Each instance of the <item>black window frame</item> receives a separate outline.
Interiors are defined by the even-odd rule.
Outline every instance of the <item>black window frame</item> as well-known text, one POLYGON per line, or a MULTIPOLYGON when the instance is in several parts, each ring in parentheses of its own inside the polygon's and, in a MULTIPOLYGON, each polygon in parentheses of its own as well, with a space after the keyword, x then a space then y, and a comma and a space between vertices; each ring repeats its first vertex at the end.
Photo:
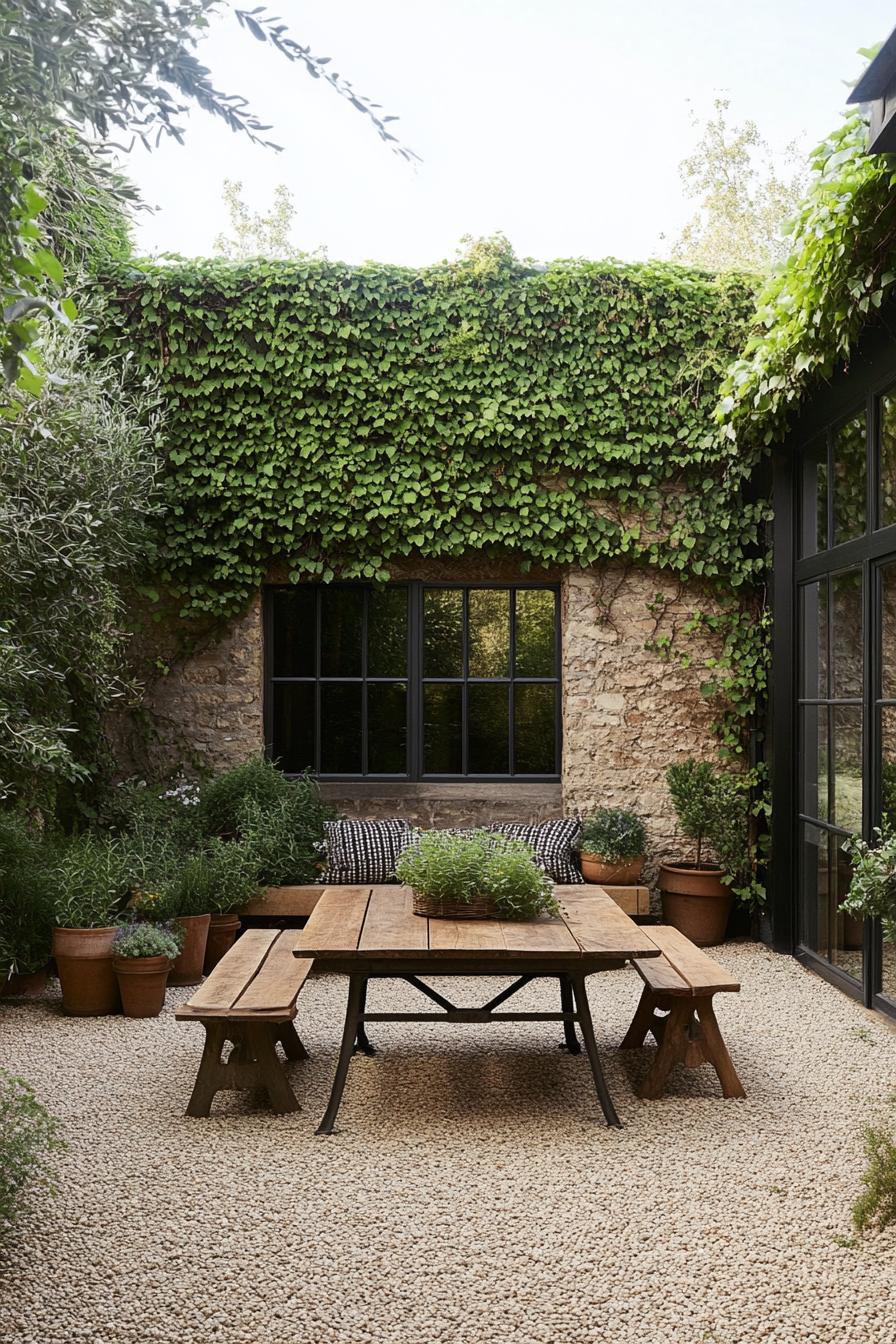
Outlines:
MULTIPOLYGON (((265 750, 269 758, 276 759, 273 717, 274 686, 290 682, 312 683, 316 686, 315 766, 321 762, 320 685, 329 683, 407 682, 407 773, 372 773, 367 770, 367 696, 362 696, 362 773, 325 773, 315 769, 317 777, 326 783, 443 784, 484 783, 531 784, 560 782, 562 766, 562 646, 560 584, 519 581, 471 581, 397 580, 384 586, 408 590, 408 651, 407 676, 368 677, 366 664, 368 600, 363 605, 362 675, 355 677, 321 676, 319 657, 314 677, 273 676, 274 612, 273 592, 295 588, 293 584, 267 584, 263 592, 264 705, 265 750), (525 684, 545 684, 555 687, 554 722, 554 755, 556 770, 550 773, 467 773, 468 757, 467 686, 480 684, 508 685, 508 765, 514 765, 515 686, 525 684), (510 592, 510 637, 509 674, 505 677, 470 677, 468 670, 469 616, 469 593, 484 590, 497 590, 510 592), (423 771, 423 687, 426 683, 458 684, 462 686, 462 732, 463 774, 427 773, 423 771), (463 676, 423 676, 423 613, 425 592, 433 589, 463 592, 463 676), (531 590, 552 592, 554 599, 554 677, 517 676, 515 672, 516 593, 531 590)), ((308 583, 318 594, 325 589, 349 588, 371 593, 378 585, 356 581, 336 581, 329 584, 308 583)), ((317 641, 319 649, 321 609, 319 599, 316 606, 317 641)))

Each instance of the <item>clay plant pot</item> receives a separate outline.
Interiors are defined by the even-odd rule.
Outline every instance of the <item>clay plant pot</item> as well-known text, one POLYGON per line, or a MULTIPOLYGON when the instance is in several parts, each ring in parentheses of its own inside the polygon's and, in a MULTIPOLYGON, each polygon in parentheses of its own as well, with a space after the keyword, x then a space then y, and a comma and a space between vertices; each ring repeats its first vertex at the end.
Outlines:
POLYGON ((203 965, 203 974, 208 975, 232 946, 240 927, 239 915, 232 914, 213 914, 210 918, 210 922, 203 965))
POLYGON ((168 982, 171 986, 185 986, 199 984, 202 978, 206 946, 211 918, 210 914, 177 917, 175 922, 181 925, 185 932, 185 940, 181 951, 173 965, 168 982))
POLYGON ((117 957, 113 957, 113 966, 119 985, 124 1013, 131 1018, 157 1017, 162 1010, 168 978, 172 963, 168 957, 162 956, 138 957, 117 957))
POLYGON ((118 930, 113 926, 100 928, 86 929, 55 928, 52 949, 61 985, 63 1008, 69 1015, 90 1016, 113 1014, 122 1011, 117 979, 112 966, 112 942, 118 930))
POLYGON ((580 855, 580 863, 582 874, 586 882, 601 885, 636 885, 640 882, 645 861, 644 856, 614 864, 608 863, 598 855, 583 851, 580 855))
POLYGON ((723 870, 707 865, 696 867, 683 864, 661 864, 657 881, 661 892, 663 920, 677 929, 698 946, 708 946, 721 943, 724 939, 733 900, 731 890, 722 882, 723 870))
POLYGON ((46 966, 36 971, 28 973, 10 973, 4 985, 0 986, 0 998, 30 998, 39 997, 46 991, 48 983, 48 970, 46 966))

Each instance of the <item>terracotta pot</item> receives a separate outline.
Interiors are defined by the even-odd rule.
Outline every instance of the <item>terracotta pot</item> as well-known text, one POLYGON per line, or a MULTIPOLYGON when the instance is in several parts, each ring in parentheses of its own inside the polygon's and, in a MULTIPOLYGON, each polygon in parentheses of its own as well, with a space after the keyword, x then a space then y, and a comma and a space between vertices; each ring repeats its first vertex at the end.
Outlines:
POLYGON ((582 851, 580 857, 581 870, 586 882, 604 885, 636 885, 640 882, 645 861, 644 856, 614 864, 608 863, 598 855, 582 851))
POLYGON ((724 939, 733 899, 730 889, 722 881, 722 870, 705 864, 698 868, 685 864, 662 864, 659 869, 658 882, 661 892, 663 920, 677 929, 698 946, 707 946, 721 943, 724 939))
POLYGON ((44 967, 34 972, 26 973, 11 973, 4 986, 0 986, 0 998, 33 997, 39 997, 46 991, 48 980, 48 968, 44 967))
POLYGON ((53 933, 53 954, 59 976, 64 1010, 71 1015, 84 1016, 113 1014, 121 1011, 121 1003, 117 980, 112 965, 112 942, 118 930, 115 926, 94 929, 78 929, 56 928, 53 933))
POLYGON ((113 967, 118 980, 124 1012, 128 1018, 158 1017, 163 1007, 167 982, 172 963, 168 957, 162 956, 136 957, 117 957, 113 957, 113 967))
POLYGON ((173 986, 183 986, 199 984, 202 978, 203 966, 211 915, 179 916, 175 922, 180 924, 185 931, 185 939, 182 950, 173 964, 168 983, 173 986))
POLYGON ((203 966, 203 974, 208 975, 232 946, 240 927, 240 920, 238 915, 232 913, 211 915, 203 966))

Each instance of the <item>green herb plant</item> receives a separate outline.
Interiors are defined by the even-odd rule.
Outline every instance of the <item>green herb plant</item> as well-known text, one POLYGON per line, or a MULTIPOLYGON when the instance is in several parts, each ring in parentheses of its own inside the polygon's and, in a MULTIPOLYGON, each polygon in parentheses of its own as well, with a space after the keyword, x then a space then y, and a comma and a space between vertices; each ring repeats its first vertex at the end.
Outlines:
POLYGON ((40 831, 31 826, 23 816, 11 812, 0 814, 0 968, 8 968, 11 973, 27 974, 40 970, 49 960, 54 920, 54 884, 52 874, 54 851, 51 840, 40 831))
POLYGON ((521 842, 479 831, 464 837, 445 831, 430 831, 417 837, 400 857, 396 865, 396 878, 422 895, 435 900, 470 903, 478 897, 491 897, 501 915, 508 918, 530 919, 542 913, 558 914, 559 909, 553 896, 553 885, 543 870, 536 865, 530 848, 521 842))
POLYGON ((864 1146, 866 1166, 862 1176, 863 1190, 853 1206, 852 1215, 853 1223, 859 1233, 875 1229, 879 1231, 896 1221, 896 1143, 891 1133, 880 1127, 869 1126, 866 1130, 864 1146))
POLYGON ((581 832, 580 847, 581 852, 595 855, 607 863, 616 864, 628 862, 641 857, 645 854, 647 843, 646 829, 642 820, 633 812, 619 808, 600 808, 584 819, 581 832))
POLYGON ((57 1120, 49 1114, 37 1098, 32 1088, 22 1079, 0 1069, 0 1236, 7 1234, 21 1214, 55 1192, 55 1155, 66 1147, 57 1120))
POLYGON ((158 923, 139 921, 124 926, 117 932, 113 941, 113 955, 125 958, 138 958, 163 956, 173 960, 179 955, 185 936, 183 927, 172 922, 158 923))
POLYGON ((60 927, 80 929, 106 927, 115 924, 129 895, 133 869, 132 858, 122 837, 86 832, 73 837, 61 848, 52 872, 55 894, 55 922, 60 927))
MULTIPOLYGON (((187 856, 174 872, 167 875, 157 886, 157 900, 153 908, 155 916, 164 920, 184 916, 230 913, 242 907, 258 893, 258 885, 254 855, 244 843, 211 838, 199 849, 187 856)), ((139 908, 148 914, 150 907, 144 904, 139 908)))

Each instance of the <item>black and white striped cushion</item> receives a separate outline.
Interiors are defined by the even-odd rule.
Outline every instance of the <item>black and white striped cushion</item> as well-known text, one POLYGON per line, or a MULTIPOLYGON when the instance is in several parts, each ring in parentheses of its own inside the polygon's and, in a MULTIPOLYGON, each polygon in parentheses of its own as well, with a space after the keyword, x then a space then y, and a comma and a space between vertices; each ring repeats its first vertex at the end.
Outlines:
POLYGON ((532 849, 535 861, 556 884, 563 885, 583 884, 584 880, 576 861, 574 852, 578 843, 582 822, 577 818, 566 818, 534 825, 492 823, 487 830, 524 842, 532 849))
POLYGON ((380 821, 337 820, 326 823, 327 868, 322 881, 332 885, 376 884, 395 882, 395 863, 410 841, 412 833, 408 821, 401 819, 388 819, 380 821))

